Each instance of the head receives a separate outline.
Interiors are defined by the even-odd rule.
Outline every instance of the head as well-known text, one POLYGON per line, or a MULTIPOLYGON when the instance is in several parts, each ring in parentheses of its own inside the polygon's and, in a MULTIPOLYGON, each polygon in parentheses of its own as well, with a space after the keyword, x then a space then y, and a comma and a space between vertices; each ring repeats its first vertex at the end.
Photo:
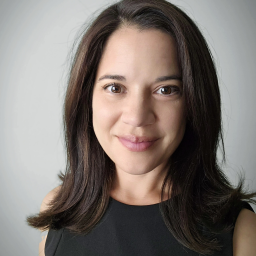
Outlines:
POLYGON ((112 33, 108 39, 98 66, 94 84, 92 105, 93 123, 94 132, 103 149, 115 164, 116 168, 130 174, 144 174, 153 170, 157 170, 162 173, 170 157, 177 148, 183 137, 186 125, 185 100, 182 90, 182 83, 176 44, 174 38, 158 29, 141 29, 133 25, 123 24, 117 30, 112 33), (136 148, 130 147, 132 143, 125 141, 130 136, 130 140, 136 140, 136 137, 148 137, 141 140, 156 141, 152 145, 148 142, 149 147, 142 151, 136 148))
MULTIPOLYGON (((70 164, 75 165, 83 160, 87 165, 91 150, 95 150, 94 158, 103 160, 105 166, 107 161, 112 162, 109 157, 116 163, 124 167, 129 161, 130 167, 127 171, 132 172, 135 166, 140 167, 139 173, 144 173, 160 164, 165 165, 170 162, 182 165, 186 162, 192 163, 196 159, 203 165, 214 165, 216 160, 216 151, 221 130, 220 103, 220 98, 217 78, 211 54, 203 37, 198 29, 188 16, 175 6, 165 1, 144 0, 140 1, 124 0, 113 5, 102 12, 92 24, 83 36, 79 46, 72 66, 65 104, 65 124, 70 164), (158 140, 148 150, 138 153, 127 150, 121 145, 118 137, 131 134, 137 136, 148 136, 158 140), (168 88, 157 89, 164 86, 172 86, 173 96, 161 96, 168 88), (162 82, 155 83, 156 78, 164 76, 173 76, 173 78, 162 82), (125 78, 111 79, 102 77, 109 74, 122 76, 125 78), (151 161, 144 161, 153 151, 154 155, 151 161), (119 95, 113 95, 113 87, 119 95), (135 159, 132 165, 130 159, 135 159), (113 86, 114 81, 117 86, 113 86)), ((208 175, 213 175, 208 167, 208 175)))

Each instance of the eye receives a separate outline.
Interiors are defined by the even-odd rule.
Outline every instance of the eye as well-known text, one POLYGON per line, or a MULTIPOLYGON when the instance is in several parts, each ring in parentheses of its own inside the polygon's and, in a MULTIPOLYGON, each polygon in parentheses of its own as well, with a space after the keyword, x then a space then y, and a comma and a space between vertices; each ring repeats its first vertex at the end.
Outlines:
POLYGON ((177 86, 166 86, 159 88, 156 92, 160 91, 160 94, 164 96, 169 96, 175 94, 180 94, 181 92, 180 88, 177 86))
MULTIPOLYGON (((166 86, 159 88, 156 92, 160 91, 160 95, 165 96, 170 96, 176 94, 180 94, 181 92, 180 88, 177 86, 166 86)), ((119 84, 112 82, 114 83, 107 84, 104 88, 104 90, 108 90, 111 93, 116 94, 120 94, 122 91, 122 86, 119 84)))
POLYGON ((104 90, 107 90, 111 92, 112 93, 116 93, 114 94, 119 93, 120 93, 122 88, 119 84, 113 83, 109 84, 104 87, 104 90))

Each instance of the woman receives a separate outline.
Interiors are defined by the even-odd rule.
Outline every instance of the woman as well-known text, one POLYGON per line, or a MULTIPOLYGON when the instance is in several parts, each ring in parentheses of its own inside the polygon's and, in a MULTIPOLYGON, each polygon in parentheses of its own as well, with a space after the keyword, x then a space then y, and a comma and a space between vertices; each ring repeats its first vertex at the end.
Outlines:
POLYGON ((49 230, 48 236, 40 245, 41 255, 49 256, 108 255, 209 255, 256 255, 256 216, 247 202, 256 203, 253 199, 256 193, 249 194, 242 191, 242 180, 237 188, 233 188, 225 177, 217 163, 216 154, 219 143, 223 146, 221 123, 220 93, 215 68, 210 52, 202 35, 191 19, 177 7, 163 0, 123 0, 109 7, 101 13, 83 35, 72 64, 65 101, 64 122, 67 153, 67 166, 65 174, 59 174, 62 184, 47 195, 43 201, 39 215, 26 218, 30 226, 43 230, 49 230))

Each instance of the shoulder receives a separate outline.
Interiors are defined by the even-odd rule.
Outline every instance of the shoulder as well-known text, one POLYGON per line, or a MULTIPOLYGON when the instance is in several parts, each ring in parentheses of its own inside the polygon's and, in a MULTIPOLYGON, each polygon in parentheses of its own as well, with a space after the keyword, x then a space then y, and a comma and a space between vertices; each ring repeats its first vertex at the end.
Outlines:
MULTIPOLYGON (((51 202, 60 189, 61 188, 61 184, 60 186, 56 187, 49 192, 47 194, 44 198, 41 204, 40 209, 40 213, 46 210, 47 210, 48 207, 50 202, 51 202)), ((42 231, 44 231, 44 229, 39 229, 42 231)))
MULTIPOLYGON (((41 212, 45 211, 48 207, 49 202, 53 199, 57 192, 60 190, 61 186, 61 185, 53 189, 45 196, 43 200, 40 208, 40 212, 41 212)), ((39 244, 39 256, 45 256, 45 245, 48 233, 47 235, 47 232, 45 236, 42 236, 42 240, 39 244)), ((45 233, 45 230, 43 229, 38 229, 43 233, 41 234, 45 233)))
POLYGON ((61 186, 61 185, 57 187, 56 187, 49 192, 44 198, 41 204, 40 208, 40 212, 45 211, 48 207, 48 205, 50 202, 54 197, 59 190, 60 190, 61 186))
POLYGON ((234 256, 239 256, 243 255, 252 256, 256 255, 256 242, 255 244, 256 238, 256 214, 253 212, 247 209, 242 209, 237 218, 234 230, 233 239, 233 250, 234 256))

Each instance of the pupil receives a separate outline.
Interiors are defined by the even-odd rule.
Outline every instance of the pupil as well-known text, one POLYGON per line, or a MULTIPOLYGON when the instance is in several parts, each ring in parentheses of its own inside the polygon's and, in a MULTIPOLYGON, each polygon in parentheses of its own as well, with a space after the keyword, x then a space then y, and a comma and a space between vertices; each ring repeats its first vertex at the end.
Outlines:
POLYGON ((161 87, 161 92, 165 94, 168 94, 171 92, 171 88, 167 87, 163 87, 162 89, 161 87), (168 93, 166 93, 166 92, 167 92, 168 93))
POLYGON ((118 92, 118 87, 116 86, 112 86, 112 92, 118 92))

